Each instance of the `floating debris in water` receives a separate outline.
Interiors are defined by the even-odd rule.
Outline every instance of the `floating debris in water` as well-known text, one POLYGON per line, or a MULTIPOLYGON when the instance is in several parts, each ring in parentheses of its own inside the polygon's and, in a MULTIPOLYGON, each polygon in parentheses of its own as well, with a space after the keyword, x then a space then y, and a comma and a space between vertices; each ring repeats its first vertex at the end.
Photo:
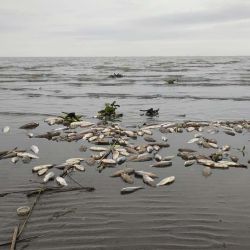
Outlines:
POLYGON ((212 173, 212 171, 210 167, 205 167, 204 169, 203 167, 202 174, 203 176, 207 177, 211 175, 212 173))
POLYGON ((28 215, 30 211, 30 207, 28 206, 22 206, 18 208, 17 209, 17 215, 19 216, 23 216, 28 215))
POLYGON ((9 126, 5 126, 2 130, 3 133, 8 133, 10 131, 10 127, 9 126))

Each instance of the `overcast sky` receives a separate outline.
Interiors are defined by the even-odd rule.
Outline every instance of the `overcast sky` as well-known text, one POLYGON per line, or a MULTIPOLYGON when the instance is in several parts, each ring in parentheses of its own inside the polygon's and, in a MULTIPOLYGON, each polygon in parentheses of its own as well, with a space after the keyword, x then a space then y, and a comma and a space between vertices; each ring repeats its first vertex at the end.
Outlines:
POLYGON ((0 56, 150 56, 225 55, 250 55, 250 0, 0 0, 0 56))

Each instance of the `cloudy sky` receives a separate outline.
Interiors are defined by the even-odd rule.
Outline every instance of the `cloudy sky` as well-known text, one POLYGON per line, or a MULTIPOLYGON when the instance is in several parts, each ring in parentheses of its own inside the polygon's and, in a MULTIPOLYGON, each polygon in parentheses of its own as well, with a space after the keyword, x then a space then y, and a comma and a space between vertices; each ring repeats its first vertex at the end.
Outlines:
POLYGON ((217 55, 250 55, 250 0, 0 0, 0 56, 158 56, 217 55))

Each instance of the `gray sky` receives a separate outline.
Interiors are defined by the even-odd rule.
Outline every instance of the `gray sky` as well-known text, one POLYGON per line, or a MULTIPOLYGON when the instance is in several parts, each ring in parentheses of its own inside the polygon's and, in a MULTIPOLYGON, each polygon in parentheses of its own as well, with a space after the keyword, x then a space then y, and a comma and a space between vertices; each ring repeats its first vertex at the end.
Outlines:
POLYGON ((225 55, 250 55, 250 0, 0 0, 0 56, 150 56, 225 55))

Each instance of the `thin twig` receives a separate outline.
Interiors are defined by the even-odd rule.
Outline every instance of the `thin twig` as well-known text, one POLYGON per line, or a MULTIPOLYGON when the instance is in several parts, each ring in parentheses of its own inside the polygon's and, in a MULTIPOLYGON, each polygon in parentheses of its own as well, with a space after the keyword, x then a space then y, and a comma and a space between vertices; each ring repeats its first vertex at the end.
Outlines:
POLYGON ((15 250, 15 247, 17 238, 18 230, 18 226, 15 226, 13 234, 11 243, 10 250, 15 250))

